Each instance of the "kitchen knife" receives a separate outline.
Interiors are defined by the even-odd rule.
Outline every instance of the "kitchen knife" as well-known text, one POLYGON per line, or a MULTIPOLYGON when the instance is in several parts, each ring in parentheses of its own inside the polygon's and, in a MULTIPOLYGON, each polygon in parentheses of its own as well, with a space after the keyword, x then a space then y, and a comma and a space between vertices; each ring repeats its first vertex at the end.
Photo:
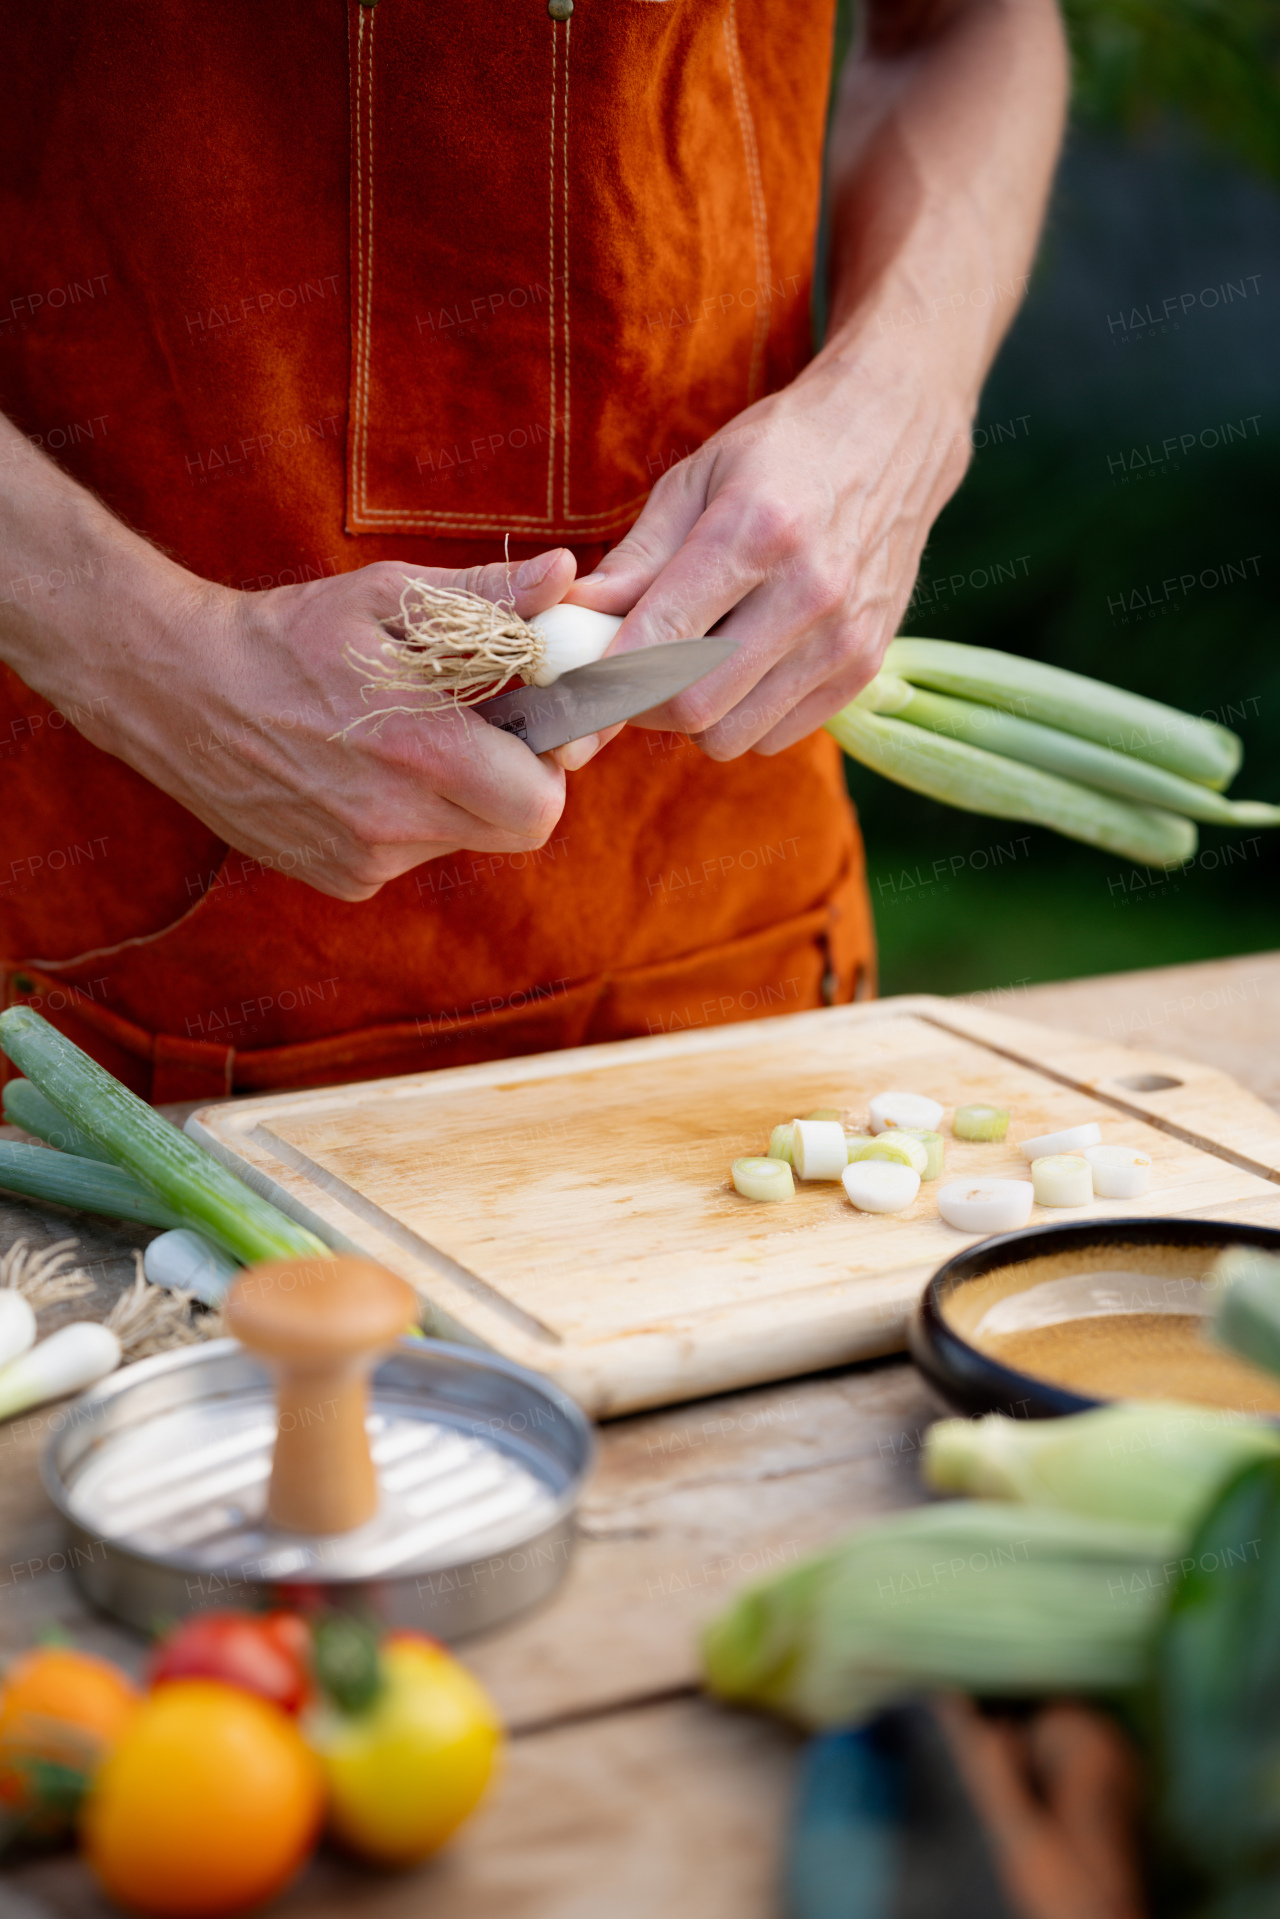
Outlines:
POLYGON ((536 753, 542 753, 631 718, 658 705, 694 683, 735 652, 736 642, 724 637, 703 637, 632 650, 568 671, 548 687, 523 686, 479 704, 471 709, 490 723, 521 738, 536 753))

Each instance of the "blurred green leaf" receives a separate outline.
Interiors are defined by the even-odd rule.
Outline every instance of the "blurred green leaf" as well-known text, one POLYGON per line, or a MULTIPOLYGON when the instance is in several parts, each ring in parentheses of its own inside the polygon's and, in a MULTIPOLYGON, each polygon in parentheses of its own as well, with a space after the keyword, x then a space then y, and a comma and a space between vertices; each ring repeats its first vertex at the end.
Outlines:
POLYGON ((1280 12, 1272 0, 1063 0, 1073 54, 1075 107, 1082 117, 1132 132, 1174 110, 1199 127, 1213 142, 1273 178, 1280 178, 1280 12))

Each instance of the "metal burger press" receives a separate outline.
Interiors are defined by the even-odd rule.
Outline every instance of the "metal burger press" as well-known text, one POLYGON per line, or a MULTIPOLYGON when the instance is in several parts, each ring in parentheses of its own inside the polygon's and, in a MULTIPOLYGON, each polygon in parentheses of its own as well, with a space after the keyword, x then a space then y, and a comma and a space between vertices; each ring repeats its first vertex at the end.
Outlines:
POLYGON ((70 1527, 76 1578, 93 1603, 144 1631, 193 1611, 228 1605, 336 1606, 449 1639, 496 1624, 551 1593, 567 1569, 573 1538, 573 1507, 593 1453, 590 1426, 578 1407, 532 1371, 477 1351, 441 1341, 399 1336, 417 1311, 417 1298, 408 1283, 374 1262, 346 1254, 269 1262, 242 1272, 226 1298, 226 1322, 235 1336, 167 1352, 126 1367, 78 1399, 43 1461, 44 1486, 70 1527))

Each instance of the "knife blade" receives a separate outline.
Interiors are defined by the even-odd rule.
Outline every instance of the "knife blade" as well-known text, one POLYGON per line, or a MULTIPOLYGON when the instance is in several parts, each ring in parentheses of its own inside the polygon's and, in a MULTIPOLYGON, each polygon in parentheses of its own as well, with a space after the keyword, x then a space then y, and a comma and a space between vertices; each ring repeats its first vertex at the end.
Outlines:
POLYGON ((649 710, 693 684, 734 652, 736 643, 728 638, 712 636, 666 643, 622 653, 566 672, 549 687, 524 686, 476 705, 472 710, 487 721, 521 738, 535 753, 543 753, 649 710))

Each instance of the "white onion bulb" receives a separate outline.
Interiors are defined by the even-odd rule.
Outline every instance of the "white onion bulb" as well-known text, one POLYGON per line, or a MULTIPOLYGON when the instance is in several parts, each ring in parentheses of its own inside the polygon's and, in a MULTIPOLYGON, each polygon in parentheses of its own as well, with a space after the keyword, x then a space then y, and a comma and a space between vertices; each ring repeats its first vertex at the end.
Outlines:
POLYGON ((899 1091, 888 1091, 873 1096, 869 1104, 870 1122, 873 1133, 899 1128, 915 1128, 928 1131, 937 1130, 944 1109, 940 1103, 927 1096, 899 1091))
POLYGON ((1031 1167, 1035 1199, 1039 1205, 1051 1207, 1074 1207, 1087 1204, 1094 1196, 1091 1168, 1088 1161, 1079 1154, 1048 1154, 1034 1160, 1031 1167))
POLYGON ((1045 1156, 1078 1153, 1085 1147, 1099 1143, 1101 1139, 1100 1126, 1095 1121, 1019 1142, 1019 1149, 1028 1163, 1045 1156))
POLYGON ((953 1180, 940 1187, 937 1196, 939 1215, 948 1224, 960 1231, 991 1234, 1015 1230, 1028 1224, 1035 1189, 1030 1181, 1001 1178, 982 1178, 973 1180, 953 1180))
POLYGON ((885 1214, 899 1212, 911 1204, 919 1192, 920 1177, 911 1167, 896 1161, 884 1159, 863 1159, 847 1166, 842 1181, 846 1194, 855 1207, 866 1212, 885 1214))
POLYGON ((531 683, 540 686, 552 685, 564 672, 601 659, 623 622, 622 618, 572 604, 561 603, 535 616, 527 622, 542 638, 546 650, 543 663, 531 676, 531 683))
POLYGON ((1095 1196, 1111 1199, 1128 1199, 1144 1196, 1149 1188, 1152 1161, 1149 1155, 1137 1149, 1115 1145, 1098 1145, 1085 1148, 1083 1155, 1090 1167, 1095 1196))
POLYGON ((6 1363, 31 1347, 36 1339, 36 1324, 34 1312, 27 1298, 12 1287, 0 1288, 0 1364, 6 1363))

